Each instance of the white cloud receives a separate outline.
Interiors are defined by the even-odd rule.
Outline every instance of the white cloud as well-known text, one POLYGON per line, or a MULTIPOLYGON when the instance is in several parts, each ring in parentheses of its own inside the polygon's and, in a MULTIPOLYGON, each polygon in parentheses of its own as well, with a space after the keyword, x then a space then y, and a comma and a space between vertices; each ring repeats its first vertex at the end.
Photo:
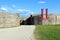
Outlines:
POLYGON ((29 15, 33 14, 35 13, 30 10, 24 9, 19 9, 17 10, 20 14, 21 12, 21 15, 27 16, 31 16, 29 15))
POLYGON ((30 12, 30 10, 28 10, 24 9, 25 12, 30 12))
POLYGON ((22 12, 30 12, 30 10, 22 9, 17 9, 17 11, 22 12))
POLYGON ((13 3, 12 7, 16 7, 13 3))
POLYGON ((47 2, 43 1, 39 1, 38 3, 41 4, 45 4, 47 2))
POLYGON ((6 11, 8 11, 7 8, 2 7, 1 10, 6 11))
POLYGON ((31 12, 31 14, 34 14, 34 12, 31 12))
POLYGON ((21 9, 16 9, 18 10, 16 11, 23 12, 23 10, 21 9))

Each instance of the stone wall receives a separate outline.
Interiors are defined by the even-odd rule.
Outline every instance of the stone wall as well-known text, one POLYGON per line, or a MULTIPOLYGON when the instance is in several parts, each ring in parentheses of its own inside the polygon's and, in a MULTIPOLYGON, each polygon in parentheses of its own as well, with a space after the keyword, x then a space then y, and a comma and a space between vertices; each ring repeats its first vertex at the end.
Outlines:
POLYGON ((60 24, 60 15, 56 14, 51 14, 53 15, 49 16, 48 22, 51 24, 60 24))
POLYGON ((18 14, 13 14, 6 12, 0 12, 0 27, 8 27, 19 26, 20 24, 20 19, 18 14))
POLYGON ((48 16, 48 20, 44 19, 43 25, 44 23, 47 24, 60 24, 60 13, 59 15, 57 14, 49 14, 48 16))
POLYGON ((50 24, 54 25, 55 24, 60 24, 60 14, 49 14, 48 16, 48 20, 46 20, 46 15, 44 13, 44 20, 41 20, 41 15, 36 15, 32 16, 34 17, 34 24, 46 25, 50 24))

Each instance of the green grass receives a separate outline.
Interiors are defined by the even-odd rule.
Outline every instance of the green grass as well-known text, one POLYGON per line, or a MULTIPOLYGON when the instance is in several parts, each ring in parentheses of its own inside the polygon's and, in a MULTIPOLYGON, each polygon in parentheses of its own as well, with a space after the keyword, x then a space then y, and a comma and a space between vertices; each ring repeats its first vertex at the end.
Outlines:
POLYGON ((36 39, 37 40, 60 40, 60 25, 36 25, 35 35, 36 39))

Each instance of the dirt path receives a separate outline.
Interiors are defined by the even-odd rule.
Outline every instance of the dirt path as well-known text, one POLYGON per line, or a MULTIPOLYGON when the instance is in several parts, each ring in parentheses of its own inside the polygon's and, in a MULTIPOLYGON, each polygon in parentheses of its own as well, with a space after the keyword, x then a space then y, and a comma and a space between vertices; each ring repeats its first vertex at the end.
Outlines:
POLYGON ((0 29, 0 40, 35 40, 33 33, 34 32, 35 26, 34 25, 28 26, 30 25, 24 26, 23 24, 23 26, 12 28, 10 28, 0 29))

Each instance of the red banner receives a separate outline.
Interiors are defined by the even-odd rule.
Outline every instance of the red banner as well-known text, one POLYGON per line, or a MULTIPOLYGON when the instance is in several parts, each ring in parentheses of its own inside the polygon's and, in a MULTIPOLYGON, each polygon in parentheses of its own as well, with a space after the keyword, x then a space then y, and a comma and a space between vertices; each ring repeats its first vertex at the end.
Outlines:
POLYGON ((44 9, 41 9, 41 19, 44 20, 44 9))
POLYGON ((48 20, 48 9, 46 7, 46 20, 48 20))

